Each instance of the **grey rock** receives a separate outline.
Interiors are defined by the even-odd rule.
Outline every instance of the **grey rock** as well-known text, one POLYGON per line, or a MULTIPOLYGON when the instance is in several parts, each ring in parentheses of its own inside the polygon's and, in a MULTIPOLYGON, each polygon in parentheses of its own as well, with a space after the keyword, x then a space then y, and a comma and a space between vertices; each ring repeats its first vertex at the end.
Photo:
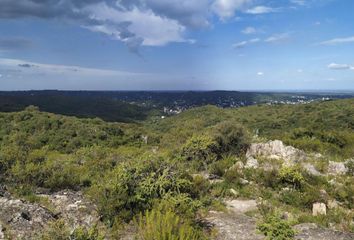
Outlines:
POLYGON ((303 166, 303 167, 306 172, 311 175, 316 176, 323 176, 323 174, 318 171, 312 164, 308 163, 305 163, 301 165, 303 166))
POLYGON ((38 232, 50 221, 54 220, 53 214, 51 212, 37 204, 27 203, 27 202, 16 199, 0 197, 0 222, 6 224, 6 229, 5 233, 11 238, 16 239, 33 239, 38 232))
POLYGON ((232 195, 236 197, 240 194, 234 189, 232 188, 229 190, 232 195))
POLYGON ((245 168, 250 169, 257 169, 259 166, 258 160, 252 157, 248 157, 247 162, 245 166, 245 168))
POLYGON ((208 216, 206 220, 208 222, 216 229, 218 234, 215 239, 218 240, 262 240, 266 238, 257 232, 256 227, 256 220, 243 214, 226 213, 220 212, 211 211, 208 216))
POLYGON ((354 234, 341 232, 328 229, 320 228, 315 224, 311 223, 304 223, 306 224, 295 225, 294 230, 298 232, 295 237, 296 240, 353 240, 354 238, 354 234))
POLYGON ((251 183, 247 180, 242 178, 240 178, 240 183, 243 185, 247 185, 251 183))
POLYGON ((348 171, 347 166, 346 168, 345 163, 341 162, 337 162, 329 161, 328 172, 329 175, 345 175, 348 171))
POLYGON ((238 213, 244 213, 250 211, 257 210, 257 202, 254 200, 228 200, 230 201, 225 201, 227 207, 231 212, 238 213))
POLYGON ((312 212, 313 216, 324 215, 326 215, 326 210, 327 212, 326 205, 323 203, 314 203, 313 205, 312 212))
POLYGON ((90 227, 94 225, 99 222, 99 217, 98 213, 97 208, 94 204, 86 199, 81 192, 76 192, 68 190, 64 190, 54 194, 46 195, 40 195, 48 198, 48 199, 55 209, 56 213, 55 214, 60 217, 64 219, 67 224, 73 229, 78 226, 85 227, 90 227))
POLYGON ((291 165, 303 161, 307 159, 306 153, 301 150, 295 148, 291 146, 285 146, 282 141, 276 140, 274 141, 270 141, 266 143, 260 143, 252 144, 248 150, 246 156, 247 158, 254 157, 254 158, 258 157, 262 157, 272 159, 280 159, 284 160, 286 164, 291 165))

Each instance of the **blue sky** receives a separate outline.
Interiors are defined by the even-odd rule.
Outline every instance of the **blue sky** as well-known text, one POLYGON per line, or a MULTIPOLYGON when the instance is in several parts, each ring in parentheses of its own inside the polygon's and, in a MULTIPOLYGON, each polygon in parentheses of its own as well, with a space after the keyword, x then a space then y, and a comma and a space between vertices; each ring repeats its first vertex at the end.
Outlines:
POLYGON ((90 0, 0 0, 0 90, 58 89, 67 90, 279 90, 354 90, 354 1, 348 0, 90 0))

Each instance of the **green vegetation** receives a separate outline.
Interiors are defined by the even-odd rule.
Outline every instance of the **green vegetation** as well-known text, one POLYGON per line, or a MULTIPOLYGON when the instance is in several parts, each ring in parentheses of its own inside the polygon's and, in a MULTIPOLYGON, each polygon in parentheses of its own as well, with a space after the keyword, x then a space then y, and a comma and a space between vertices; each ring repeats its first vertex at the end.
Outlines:
MULTIPOLYGON (((45 204, 46 200, 35 195, 37 189, 45 189, 51 192, 67 189, 80 190, 97 205, 102 222, 107 226, 108 235, 115 235, 115 231, 121 231, 121 227, 135 222, 138 239, 206 239, 209 233, 196 223, 196 219, 208 210, 223 207, 219 200, 226 197, 260 198, 267 203, 265 208, 269 208, 258 228, 270 239, 290 239, 295 235, 291 228, 292 224, 311 221, 327 227, 333 223, 338 229, 353 231, 352 219, 354 214, 348 210, 354 208, 353 162, 347 162, 348 174, 335 179, 337 185, 330 184, 331 177, 310 175, 299 165, 284 168, 280 160, 258 159, 262 163, 272 165, 271 169, 241 169, 234 164, 244 165, 246 161, 246 152, 251 142, 278 139, 308 152, 323 153, 323 160, 313 159, 319 170, 326 169, 329 160, 343 161, 354 156, 354 99, 293 106, 255 106, 236 109, 221 109, 210 106, 193 109, 166 119, 152 117, 141 123, 109 123, 99 119, 82 119, 42 112, 35 107, 28 107, 24 111, 13 113, 0 113, 0 181, 8 186, 12 193, 33 202, 45 204), (312 203, 325 202, 330 199, 340 202, 340 209, 330 210, 326 219, 312 216, 312 203), (293 221, 289 222, 270 214, 274 209, 293 213, 293 221), (225 181, 211 182, 201 174, 206 171, 220 177, 225 181)), ((97 230, 79 228, 72 233, 63 222, 58 221, 52 224, 43 234, 42 239, 69 239, 102 239, 97 230)))
POLYGON ((148 240, 199 240, 204 239, 203 233, 192 227, 190 223, 184 221, 178 216, 173 212, 169 210, 165 212, 153 209, 153 210, 145 212, 145 215, 141 214, 139 215, 139 219, 137 222, 138 230, 137 239, 148 240))
POLYGON ((292 229, 290 224, 286 221, 280 218, 279 216, 275 215, 270 215, 272 216, 267 216, 264 221, 258 224, 258 230, 263 233, 266 237, 267 240, 289 240, 294 239, 295 235, 295 231, 293 230, 292 229))
POLYGON ((82 228, 84 227, 79 227, 71 231, 63 220, 59 220, 49 223, 48 227, 39 235, 38 239, 41 240, 104 240, 104 235, 100 234, 96 226, 91 227, 93 228, 88 229, 82 228))

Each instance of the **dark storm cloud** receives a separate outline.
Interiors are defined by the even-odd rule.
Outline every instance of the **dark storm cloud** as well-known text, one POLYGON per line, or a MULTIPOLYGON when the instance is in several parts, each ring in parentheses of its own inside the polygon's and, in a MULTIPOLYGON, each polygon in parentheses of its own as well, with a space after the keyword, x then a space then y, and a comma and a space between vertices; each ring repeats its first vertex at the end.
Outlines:
POLYGON ((51 18, 60 18, 64 17, 69 19, 84 20, 86 21, 91 20, 89 14, 82 11, 81 10, 86 6, 98 3, 104 3, 109 6, 121 9, 131 9, 135 7, 142 9, 151 9, 155 14, 173 19, 188 27, 203 27, 208 24, 207 17, 209 8, 210 0, 138 0, 121 0, 118 5, 116 0, 0 0, 0 18, 19 18, 26 17, 51 18))
POLYGON ((12 50, 22 50, 30 48, 32 46, 32 42, 30 40, 19 38, 0 38, 0 50, 7 50, 5 51, 12 50))

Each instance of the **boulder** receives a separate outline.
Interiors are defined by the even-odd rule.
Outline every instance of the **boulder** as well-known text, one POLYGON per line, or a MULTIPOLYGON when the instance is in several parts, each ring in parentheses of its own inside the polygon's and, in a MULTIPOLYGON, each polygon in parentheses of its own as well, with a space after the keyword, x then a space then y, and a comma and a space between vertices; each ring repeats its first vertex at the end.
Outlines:
POLYGON ((313 206, 312 212, 313 216, 324 215, 326 215, 326 205, 323 203, 314 203, 313 206))
POLYGON ((329 161, 328 172, 329 175, 345 175, 348 171, 347 166, 346 168, 345 163, 341 162, 337 162, 329 161))
POLYGON ((308 163, 305 163, 301 165, 303 166, 303 167, 306 172, 311 175, 316 176, 323 176, 323 174, 318 171, 312 164, 308 163))
POLYGON ((272 159, 280 159, 284 160, 286 164, 291 165, 306 160, 307 157, 305 152, 302 151, 291 146, 285 146, 282 141, 277 140, 273 141, 270 141, 266 143, 260 143, 252 144, 248 150, 245 157, 249 158, 254 157, 254 158, 258 157, 262 157, 272 159))
POLYGON ((240 194, 234 189, 232 188, 229 190, 232 195, 236 197, 240 194))
POLYGON ((247 185, 251 183, 247 180, 242 178, 240 178, 240 183, 243 185, 247 185))
POLYGON ((259 166, 258 160, 252 157, 248 157, 247 160, 247 164, 246 162, 245 168, 249 169, 253 168, 251 169, 257 169, 259 166))

